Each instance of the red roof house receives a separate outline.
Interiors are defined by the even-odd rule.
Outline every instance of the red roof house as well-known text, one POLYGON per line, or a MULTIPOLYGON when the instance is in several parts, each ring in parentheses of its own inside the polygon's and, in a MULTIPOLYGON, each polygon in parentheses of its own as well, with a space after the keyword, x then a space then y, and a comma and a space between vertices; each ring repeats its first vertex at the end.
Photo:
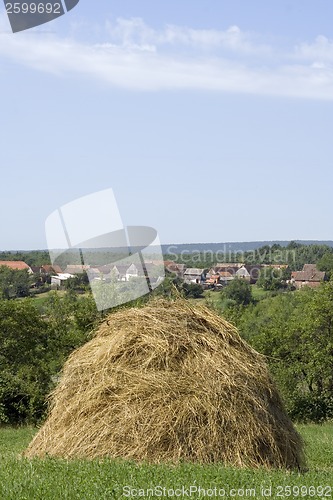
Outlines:
POLYGON ((314 288, 320 285, 324 281, 325 277, 325 273, 318 270, 315 264, 305 264, 302 271, 293 272, 291 278, 291 282, 297 287, 295 288, 300 288, 304 286, 308 286, 314 288))
POLYGON ((32 271, 30 267, 25 262, 21 261, 0 261, 0 267, 4 266, 9 268, 13 270, 26 270, 30 273, 28 274, 32 274, 32 271))

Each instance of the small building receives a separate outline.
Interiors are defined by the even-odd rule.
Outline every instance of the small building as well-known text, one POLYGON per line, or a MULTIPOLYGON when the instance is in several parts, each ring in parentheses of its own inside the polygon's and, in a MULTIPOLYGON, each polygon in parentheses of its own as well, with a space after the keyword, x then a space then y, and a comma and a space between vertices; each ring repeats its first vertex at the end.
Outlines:
POLYGON ((139 276, 139 271, 135 264, 132 263, 127 269, 126 274, 126 281, 128 281, 132 278, 138 278, 139 276))
POLYGON ((88 271, 90 267, 89 265, 75 264, 76 265, 70 264, 72 265, 67 265, 66 269, 64 271, 65 274, 81 274, 88 271))
POLYGON ((58 265, 54 264, 54 265, 31 266, 31 268, 34 274, 39 274, 43 276, 59 274, 60 274, 64 271, 58 265))
POLYGON ((204 283, 206 279, 207 270, 203 269, 195 268, 189 268, 185 270, 184 275, 184 282, 190 284, 204 284, 204 283))
POLYGON ((253 284, 254 284, 258 281, 260 273, 262 266, 260 265, 243 265, 236 273, 236 277, 238 278, 245 279, 248 283, 253 284))
POLYGON ((59 265, 55 264, 51 265, 45 265, 41 266, 41 268, 45 273, 50 275, 53 274, 60 274, 64 271, 63 270, 59 265))
POLYGON ((222 285, 220 281, 220 275, 218 274, 212 274, 208 275, 207 273, 206 278, 206 279, 203 285, 204 287, 204 289, 216 290, 222 288, 222 285))
POLYGON ((235 279, 235 276, 229 272, 227 271, 222 271, 218 273, 219 277, 219 281, 222 285, 226 285, 231 281, 235 279))
POLYGON ((312 288, 318 287, 325 279, 325 272, 319 271, 315 264, 304 264, 302 271, 297 271, 292 273, 290 282, 297 288, 301 288, 304 286, 308 286, 312 288))
POLYGON ((51 286, 53 286, 55 288, 59 288, 64 285, 67 280, 75 277, 74 275, 67 273, 62 273, 51 277, 51 286))
POLYGON ((237 271, 243 267, 245 265, 242 263, 218 263, 212 268, 215 274, 216 273, 229 273, 234 279, 236 276, 237 271))
POLYGON ((103 279, 103 275, 99 269, 100 268, 94 267, 90 267, 87 271, 88 278, 90 282, 93 281, 102 281, 103 279))
POLYGON ((180 264, 173 261, 165 261, 164 264, 166 270, 171 273, 175 274, 178 278, 183 279, 184 277, 184 273, 186 269, 186 268, 185 264, 180 264))
POLYGON ((6 267, 13 270, 17 271, 22 270, 26 270, 29 274, 33 274, 33 272, 30 266, 24 262, 22 261, 0 261, 0 267, 6 267))
POLYGON ((116 280, 119 281, 127 281, 126 276, 127 271, 129 267, 128 265, 116 265, 118 264, 114 265, 111 271, 111 275, 115 276, 116 280))

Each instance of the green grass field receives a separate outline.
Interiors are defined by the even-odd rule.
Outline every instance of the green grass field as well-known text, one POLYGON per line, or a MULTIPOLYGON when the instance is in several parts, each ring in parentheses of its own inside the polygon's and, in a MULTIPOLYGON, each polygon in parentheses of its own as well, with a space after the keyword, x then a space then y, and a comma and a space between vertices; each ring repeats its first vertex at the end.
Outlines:
POLYGON ((185 463, 176 466, 158 465, 139 465, 130 462, 103 460, 83 461, 68 461, 49 458, 45 460, 30 460, 19 458, 18 454, 25 448, 36 431, 30 428, 13 429, 9 428, 0 429, 0 500, 40 500, 85 499, 152 498, 328 498, 333 498, 333 424, 309 425, 298 426, 305 441, 308 460, 308 471, 304 473, 260 470, 241 470, 223 467, 218 465, 202 466, 185 463))

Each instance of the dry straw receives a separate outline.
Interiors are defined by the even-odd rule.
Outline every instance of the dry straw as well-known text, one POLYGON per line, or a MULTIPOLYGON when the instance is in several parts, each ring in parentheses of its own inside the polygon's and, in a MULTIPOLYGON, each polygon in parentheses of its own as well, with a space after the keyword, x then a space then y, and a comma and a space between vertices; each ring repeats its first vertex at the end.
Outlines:
POLYGON ((285 412, 278 393, 268 372, 264 358, 241 339, 235 328, 207 308, 192 305, 179 297, 176 301, 152 300, 145 307, 125 309, 109 315, 92 340, 71 354, 65 365, 61 380, 51 397, 49 417, 25 452, 26 457, 42 457, 47 455, 69 458, 119 457, 150 462, 177 462, 181 460, 204 463, 218 462, 239 467, 253 467, 300 468, 303 462, 302 442, 285 412))

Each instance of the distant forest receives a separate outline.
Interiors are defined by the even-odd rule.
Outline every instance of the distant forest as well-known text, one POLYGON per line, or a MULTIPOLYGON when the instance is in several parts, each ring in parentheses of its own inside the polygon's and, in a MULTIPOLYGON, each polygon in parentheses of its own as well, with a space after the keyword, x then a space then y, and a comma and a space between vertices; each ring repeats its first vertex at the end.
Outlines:
MULTIPOLYGON (((323 270, 331 269, 333 264, 333 241, 321 242, 304 241, 280 242, 270 241, 272 242, 261 242, 227 243, 175 245, 163 245, 164 259, 186 264, 189 267, 208 267, 219 262, 241 262, 249 265, 266 264, 288 264, 292 270, 300 270, 307 263, 313 263, 323 270)), ((32 251, 12 251, 0 252, 0 260, 24 261, 30 266, 39 266, 51 263, 48 250, 34 250, 32 251)), ((88 250, 84 252, 85 262, 98 265, 117 261, 125 257, 123 252, 94 251, 90 254, 88 250)), ((80 263, 77 251, 63 253, 56 261, 62 267, 66 267, 67 264, 80 263)), ((157 254, 145 255, 145 257, 154 259, 158 258, 157 254)))
POLYGON ((165 255, 165 260, 174 260, 179 263, 183 263, 190 267, 208 267, 219 262, 241 262, 249 265, 268 264, 288 264, 292 271, 301 270, 304 264, 310 263, 315 264, 322 270, 331 270, 333 263, 333 242, 299 242, 293 241, 288 243, 284 242, 269 242, 263 245, 258 245, 259 242, 247 243, 220 244, 219 246, 213 245, 192 245, 184 246, 180 252, 171 246, 169 246, 170 253, 165 255))

